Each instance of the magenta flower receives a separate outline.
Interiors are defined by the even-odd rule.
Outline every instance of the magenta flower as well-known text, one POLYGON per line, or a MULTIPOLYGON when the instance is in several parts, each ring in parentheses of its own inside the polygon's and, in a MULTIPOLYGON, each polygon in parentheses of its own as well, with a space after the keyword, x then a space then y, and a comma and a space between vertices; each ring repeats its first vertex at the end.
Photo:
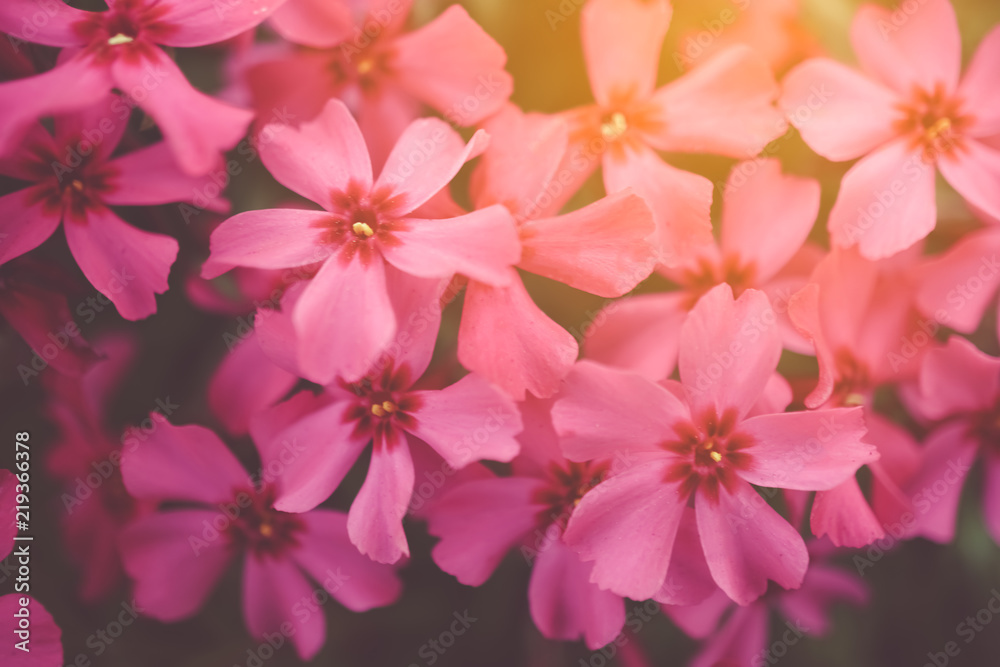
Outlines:
MULTIPOLYGON (((296 443, 303 453, 290 463, 284 465, 276 481, 278 492, 275 507, 283 511, 304 512, 327 500, 368 445, 372 444, 371 460, 365 482, 351 505, 348 521, 349 538, 363 552, 378 562, 393 563, 410 553, 402 523, 414 489, 414 457, 410 450, 430 448, 455 470, 481 459, 511 461, 521 448, 514 436, 522 430, 521 416, 513 401, 474 373, 441 390, 416 388, 429 365, 439 324, 440 310, 421 323, 417 317, 429 308, 427 295, 414 292, 400 311, 401 319, 424 329, 411 334, 408 328, 400 354, 385 357, 362 381, 350 383, 340 379, 326 386, 323 396, 302 393, 264 413, 250 426, 255 438, 275 449, 283 442, 296 443)), ((268 320, 268 326, 283 327, 277 316, 268 320)), ((441 293, 433 290, 434 300, 441 293)))
MULTIPOLYGON (((137 499, 184 504, 148 515, 130 524, 119 540, 124 567, 135 582, 135 603, 148 615, 163 621, 175 621, 195 614, 235 557, 243 557, 243 613, 248 630, 257 639, 279 632, 283 624, 292 623, 291 639, 301 660, 310 660, 325 642, 326 624, 323 613, 295 614, 296 605, 304 605, 314 598, 314 582, 349 610, 362 611, 394 602, 402 589, 393 567, 380 565, 359 554, 347 538, 347 517, 341 512, 318 510, 305 514, 290 514, 274 509, 276 490, 265 475, 250 476, 214 433, 197 425, 175 427, 163 422, 144 444, 126 453, 121 464, 127 490, 137 499)), ((261 447, 262 458, 269 452, 261 447)))
POLYGON ((558 449, 549 414, 551 402, 530 398, 520 406, 527 427, 519 437, 523 452, 512 462, 514 475, 501 478, 490 473, 482 478, 454 485, 426 512, 429 533, 441 539, 431 552, 437 565, 466 585, 479 586, 489 578, 507 552, 516 547, 533 567, 528 592, 531 617, 543 635, 551 639, 572 640, 583 638, 592 650, 610 643, 621 630, 626 616, 622 598, 589 582, 590 568, 562 541, 562 533, 580 499, 603 478, 613 464, 609 461, 577 463, 566 460, 558 449))
MULTIPOLYGON (((601 199, 578 210, 560 216, 541 205, 555 200, 548 193, 560 184, 559 166, 569 147, 566 123, 558 117, 522 113, 510 104, 485 124, 493 139, 472 177, 473 203, 481 209, 497 203, 505 205, 517 219, 522 255, 518 268, 565 284, 578 290, 606 297, 622 296, 650 275, 657 261, 652 239, 656 226, 644 200, 629 189, 601 199)), ((527 391, 542 398, 553 395, 579 354, 576 338, 552 320, 532 301, 519 276, 512 270, 510 284, 499 286, 472 280, 467 285, 458 342, 458 356, 463 365, 496 383, 514 398, 522 401, 527 391)))
POLYGON ((586 357, 602 363, 630 370, 655 381, 668 377, 675 367, 679 334, 688 312, 703 294, 718 284, 728 283, 737 295, 747 288, 761 289, 775 306, 784 347, 802 353, 812 352, 812 348, 795 329, 787 315, 787 305, 791 296, 805 285, 816 263, 822 256, 822 250, 806 241, 819 209, 820 199, 819 183, 814 180, 781 173, 780 161, 768 159, 737 164, 730 174, 724 194, 719 242, 702 245, 672 267, 660 267, 659 272, 679 286, 678 290, 666 293, 634 296, 611 305, 595 318, 593 330, 585 342, 586 357))
POLYGON ((785 79, 780 103, 809 146, 820 155, 836 162, 861 158, 846 174, 828 223, 833 244, 844 247, 858 246, 863 257, 874 260, 894 255, 924 238, 936 226, 935 177, 937 170, 972 206, 1000 219, 1000 154, 993 140, 1000 135, 1000 106, 996 92, 1000 87, 1000 30, 994 29, 983 41, 960 82, 961 46, 956 16, 949 0, 926 0, 898 26, 888 9, 867 4, 856 13, 850 36, 864 74, 827 58, 810 60, 794 68, 785 79))
POLYGON ((409 126, 393 150, 378 179, 374 181, 369 156, 358 126, 343 103, 332 99, 321 116, 297 129, 286 126, 273 127, 274 139, 261 147, 262 160, 278 181, 326 209, 321 211, 287 209, 244 212, 226 221, 211 234, 212 253, 203 270, 203 277, 214 277, 237 265, 273 269, 323 263, 315 277, 307 283, 291 315, 299 342, 299 367, 306 378, 325 385, 337 377, 353 383, 361 378, 390 343, 399 328, 388 293, 390 283, 426 278, 449 278, 457 273, 497 286, 511 283, 510 267, 520 259, 520 245, 512 218, 503 206, 493 206, 451 219, 425 220, 412 213, 446 186, 465 162, 485 149, 486 135, 479 131, 465 147, 456 132, 438 119, 421 119, 409 126))
MULTIPOLYGON (((581 11, 582 38, 588 73, 596 104, 565 112, 573 130, 573 149, 567 160, 578 186, 601 164, 606 192, 613 193, 632 186, 649 204, 657 223, 657 247, 667 264, 676 264, 698 245, 711 242, 710 210, 713 186, 707 178, 667 165, 655 151, 710 153, 739 158, 753 157, 788 127, 773 104, 779 90, 767 63, 753 50, 741 44, 726 50, 671 83, 655 88, 663 40, 670 24, 672 10, 669 0, 590 0, 581 11)), ((574 188, 567 189, 567 200, 574 188)))
POLYGON ((679 356, 680 383, 655 384, 639 376, 582 361, 571 374, 552 414, 566 457, 578 461, 609 458, 619 449, 637 454, 638 462, 599 485, 580 501, 563 538, 587 561, 595 561, 591 581, 618 594, 641 600, 658 594, 668 579, 673 549, 685 508, 693 501, 699 539, 713 579, 733 600, 745 605, 765 592, 769 578, 786 588, 798 588, 809 564, 805 544, 797 531, 759 496, 751 485, 804 490, 829 489, 851 477, 860 466, 877 458, 876 449, 860 441, 865 432, 860 408, 750 415, 773 375, 781 352, 780 335, 763 292, 747 289, 737 301, 725 283, 710 290, 693 309, 682 327, 679 356))
MULTIPOLYGON (((285 0, 251 0, 222 4, 208 0, 109 0, 109 10, 91 13, 67 6, 60 0, 43 3, 32 0, 6 0, 0 8, 0 30, 15 39, 65 48, 56 68, 40 74, 0 84, 0 155, 12 154, 15 143, 37 118, 84 109, 116 87, 127 97, 114 111, 125 110, 138 105, 155 119, 182 169, 189 174, 205 174, 218 162, 220 151, 231 148, 242 137, 254 114, 228 105, 196 90, 160 46, 193 47, 219 42, 258 25, 285 0), (44 22, 33 18, 41 12, 44 22)), ((99 126, 95 124, 82 127, 95 132, 99 126)))
MULTIPOLYGON (((178 251, 178 243, 171 237, 138 229, 119 219, 110 206, 143 206, 190 200, 204 184, 205 177, 191 177, 180 171, 166 145, 160 142, 112 159, 112 154, 126 130, 126 120, 114 110, 122 99, 110 94, 97 104, 69 116, 55 118, 55 134, 49 134, 39 123, 32 126, 23 142, 23 147, 12 159, 0 161, 0 173, 32 184, 28 187, 0 197, 0 232, 6 235, 0 249, 0 264, 40 246, 62 224, 71 253, 92 285, 114 303, 122 317, 136 321, 156 312, 156 295, 168 290, 167 278, 178 251), (95 135, 90 129, 104 128, 95 135)), ((222 200, 213 201, 214 208, 225 209, 222 200)))
POLYGON ((438 17, 413 32, 403 32, 413 0, 373 0, 349 1, 291 0, 272 17, 271 25, 290 42, 308 47, 249 63, 244 75, 258 111, 283 108, 303 119, 315 118, 331 98, 340 98, 352 111, 368 144, 375 168, 380 168, 407 126, 422 113, 424 105, 441 113, 449 122, 466 127, 477 124, 499 110, 510 97, 514 80, 505 70, 506 52, 458 5, 449 6, 438 17))

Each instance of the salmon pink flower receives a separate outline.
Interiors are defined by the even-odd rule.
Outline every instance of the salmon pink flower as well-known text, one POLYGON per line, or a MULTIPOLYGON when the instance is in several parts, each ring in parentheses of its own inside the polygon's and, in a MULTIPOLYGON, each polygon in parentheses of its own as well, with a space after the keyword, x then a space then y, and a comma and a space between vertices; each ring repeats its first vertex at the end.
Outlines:
POLYGON ((279 182, 320 205, 323 211, 286 209, 245 212, 226 220, 211 236, 212 253, 201 274, 208 279, 237 266, 277 269, 322 263, 318 273, 306 285, 296 303, 292 317, 299 343, 299 367, 306 378, 325 385, 337 377, 352 383, 362 378, 396 334, 397 324, 386 284, 424 278, 449 278, 458 273, 497 286, 511 283, 510 267, 520 258, 520 248, 513 220, 504 206, 494 206, 450 219, 422 220, 415 211, 446 187, 464 163, 484 150, 487 138, 479 131, 465 147, 456 132, 438 119, 422 119, 411 124, 398 141, 378 179, 374 181, 370 159, 358 126, 343 103, 332 99, 318 118, 297 128, 282 126, 260 150, 264 163, 279 182))
POLYGON ((805 544, 797 531, 759 496, 751 485, 803 490, 830 489, 852 476, 861 465, 878 458, 874 448, 861 442, 865 429, 860 408, 839 408, 805 412, 752 414, 774 373, 781 350, 780 332, 766 319, 771 305, 763 292, 750 289, 736 301, 725 283, 710 290, 693 309, 682 327, 679 356, 680 383, 655 384, 640 376, 584 361, 574 369, 553 409, 553 420, 567 458, 578 461, 608 458, 620 450, 634 453, 638 460, 585 495, 570 520, 563 539, 587 561, 595 561, 591 581, 618 594, 641 600, 658 594, 665 585, 684 511, 693 502, 697 532, 712 578, 728 596, 744 606, 761 595, 771 579, 785 588, 798 588, 809 564, 805 544))
POLYGON ((785 132, 786 124, 773 104, 779 90, 765 61, 750 48, 739 44, 723 52, 669 84, 655 89, 661 46, 670 23, 672 9, 668 0, 590 0, 581 12, 583 46, 590 81, 596 104, 565 112, 573 133, 573 150, 566 160, 579 184, 601 163, 605 187, 610 194, 632 186, 648 203, 657 221, 657 246, 668 264, 675 264, 696 246, 711 241, 710 210, 713 186, 708 179, 667 165, 655 151, 711 153, 739 158, 755 157, 765 145, 785 132))
MULTIPOLYGON (((674 266, 660 268, 659 272, 679 286, 679 290, 667 293, 636 295, 610 305, 595 318, 595 323, 585 342, 586 357, 602 363, 630 370, 655 381, 668 377, 676 364, 679 333, 687 314, 703 294, 718 284, 727 282, 737 295, 747 288, 764 290, 774 305, 786 306, 791 296, 805 285, 816 263, 822 257, 822 249, 805 242, 819 211, 820 189, 816 180, 784 174, 777 159, 739 163, 730 174, 724 193, 720 234, 722 242, 702 245, 674 266)), ((802 353, 812 352, 812 348, 795 329, 788 317, 786 307, 775 307, 784 347, 802 353)))
POLYGON ((864 73, 828 59, 813 59, 799 65, 784 78, 781 104, 808 145, 820 155, 836 162, 861 158, 846 174, 828 222, 833 244, 844 247, 858 246, 864 258, 877 259, 896 254, 924 238, 936 226, 935 173, 939 170, 947 182, 972 206, 1000 219, 1000 151, 989 142, 1000 135, 1000 63, 1000 28, 988 33, 960 81, 961 45, 956 16, 949 0, 927 0, 899 26, 888 9, 867 4, 858 11, 851 28, 851 39, 864 73))
MULTIPOLYGON (((44 73, 0 84, 0 155, 13 153, 14 142, 39 118, 86 108, 115 88, 126 94, 128 103, 120 102, 119 110, 139 105, 155 119, 184 172, 195 175, 207 173, 218 161, 220 152, 235 145, 252 119, 252 112, 232 107, 194 89, 179 68, 160 47, 195 47, 222 41, 251 28, 267 18, 285 0, 247 0, 227 5, 205 0, 109 0, 109 9, 102 12, 86 12, 66 5, 60 0, 43 3, 33 0, 7 0, 0 8, 0 30, 16 39, 65 48, 56 67, 44 73), (46 20, 41 23, 31 18, 40 11, 46 20)), ((93 132, 99 126, 83 126, 93 132)))
POLYGON ((583 637, 592 650, 611 642, 621 630, 626 617, 622 598, 589 582, 590 568, 562 541, 562 532, 581 498, 604 478, 613 461, 575 463, 562 457, 549 415, 552 401, 530 398, 521 405, 526 430, 519 437, 523 451, 512 463, 514 474, 506 477, 489 476, 451 486, 426 514, 430 533, 441 539, 431 552, 437 565, 466 585, 479 586, 487 580, 508 551, 517 547, 533 568, 528 590, 530 613, 543 635, 551 639, 574 640, 583 637))
POLYGON ((125 568, 135 582, 136 604, 149 616, 169 623, 195 614, 235 557, 243 558, 243 613, 248 630, 258 640, 290 623, 296 628, 290 637, 301 660, 310 660, 325 642, 326 626, 324 614, 296 615, 296 607, 326 594, 355 612, 391 604, 402 590, 393 568, 375 563, 358 553, 347 538, 347 517, 341 512, 318 510, 305 514, 289 514, 275 509, 276 490, 263 475, 250 476, 214 433, 200 426, 175 426, 163 422, 141 445, 124 453, 122 471, 128 492, 141 501, 170 502, 178 505, 138 519, 127 527, 119 542, 125 568))
MULTIPOLYGON (((145 318, 156 311, 156 295, 168 290, 167 276, 179 249, 174 238, 137 229, 121 220, 110 206, 143 206, 190 200, 207 183, 207 177, 190 177, 178 169, 173 156, 162 141, 118 157, 111 157, 127 126, 113 110, 121 99, 113 95, 82 111, 55 119, 53 135, 36 123, 24 139, 23 147, 14 158, 0 162, 0 173, 32 184, 0 198, 1 230, 6 236, 0 248, 0 264, 38 247, 62 224, 71 253, 90 283, 115 304, 122 317, 133 320, 145 318), (96 141, 89 132, 94 127, 104 127, 96 141)), ((225 209, 221 200, 212 201, 213 208, 225 209)))
POLYGON ((374 0, 350 1, 290 0, 270 20, 274 28, 290 42, 305 46, 280 55, 253 59, 244 74, 258 111, 284 107, 298 118, 311 119, 317 116, 331 97, 343 100, 358 120, 376 168, 381 167, 404 130, 422 111, 425 105, 443 114, 450 123, 463 126, 475 125, 499 110, 511 95, 513 79, 504 69, 507 57, 503 49, 457 4, 450 6, 431 22, 409 33, 404 30, 413 0, 374 0))
MULTIPOLYGON (((561 187, 559 166, 568 148, 568 130, 562 118, 523 113, 511 104, 484 125, 493 139, 472 177, 472 198, 478 209, 499 203, 507 207, 517 220, 522 256, 518 268, 565 284, 579 290, 609 298, 623 295, 649 276, 657 260, 653 242, 655 223, 643 199, 628 189, 561 216, 551 209, 551 189, 561 187)), ((473 280, 468 281, 458 341, 458 358, 466 368, 484 375, 520 401, 528 390, 539 398, 553 395, 579 354, 576 338, 544 314, 531 299, 520 278, 512 270, 510 284, 499 286, 473 280)))

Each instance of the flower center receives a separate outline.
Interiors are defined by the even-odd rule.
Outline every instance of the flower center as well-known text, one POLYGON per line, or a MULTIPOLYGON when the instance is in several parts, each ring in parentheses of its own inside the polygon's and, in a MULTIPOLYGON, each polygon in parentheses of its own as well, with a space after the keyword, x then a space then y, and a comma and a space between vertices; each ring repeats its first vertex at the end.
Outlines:
POLYGON ((712 408, 698 419, 675 426, 676 440, 664 442, 661 446, 677 455, 677 460, 668 470, 665 481, 678 484, 678 492, 686 500, 696 489, 700 489, 711 501, 717 501, 720 485, 732 490, 737 479, 734 471, 749 469, 754 460, 745 450, 756 444, 752 438, 736 430, 737 414, 736 409, 728 409, 720 416, 712 408))
POLYGON ((851 406, 864 405, 867 401, 867 392, 871 387, 870 372, 867 365, 857 359, 849 349, 839 348, 834 355, 835 372, 837 378, 830 400, 838 406, 851 406))
POLYGON ((371 413, 377 417, 382 418, 390 416, 399 411, 399 406, 394 402, 390 400, 385 400, 380 403, 373 403, 371 407, 371 413))
POLYGON ((563 463, 552 462, 546 471, 549 484, 537 492, 533 500, 538 504, 545 505, 546 508, 539 513, 539 523, 545 526, 556 525, 560 530, 564 530, 571 515, 586 493, 602 482, 609 469, 609 465, 604 462, 567 462, 563 463))
POLYGON ((364 222, 355 222, 352 226, 353 233, 361 238, 367 238, 374 235, 374 231, 368 223, 364 222))
POLYGON ((274 487, 265 486, 262 490, 244 489, 235 494, 234 503, 229 503, 220 508, 231 522, 226 531, 231 543, 238 548, 251 551, 258 557, 265 556, 277 557, 289 549, 298 546, 300 535, 306 526, 299 515, 277 511, 273 507, 275 496, 274 487))
POLYGON ((123 33, 118 33, 111 37, 107 40, 107 44, 113 46, 130 43, 134 41, 134 37, 127 35, 123 33))
POLYGON ((922 150, 924 159, 930 163, 940 157, 953 156, 956 152, 964 149, 964 136, 973 119, 962 111, 962 99, 949 97, 942 84, 937 86, 930 92, 918 88, 909 102, 900 106, 902 117, 896 121, 896 129, 902 134, 911 136, 913 146, 922 150))
POLYGON ((600 131, 603 138, 609 142, 616 141, 624 135, 628 129, 628 122, 625 114, 619 111, 615 111, 604 118, 600 126, 600 131))

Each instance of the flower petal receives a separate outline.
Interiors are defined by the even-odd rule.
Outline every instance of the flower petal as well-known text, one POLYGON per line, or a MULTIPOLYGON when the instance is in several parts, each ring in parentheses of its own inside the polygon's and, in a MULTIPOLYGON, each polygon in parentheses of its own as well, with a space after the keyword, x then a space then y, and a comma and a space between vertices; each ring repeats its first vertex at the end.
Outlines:
POLYGON ((228 212, 228 203, 220 197, 209 195, 219 191, 218 183, 208 176, 193 177, 181 171, 169 145, 164 142, 157 143, 131 152, 110 162, 117 172, 114 182, 115 189, 104 195, 104 202, 114 205, 144 206, 176 202, 192 202, 198 207, 221 213, 228 212))
POLYGON ((350 509, 347 526, 352 543, 363 553, 379 563, 394 563, 404 556, 409 556, 409 549, 402 524, 412 494, 414 483, 414 468, 405 436, 399 431, 389 430, 375 443, 367 476, 350 509))
POLYGON ((982 40, 966 70, 959 89, 959 96, 965 100, 965 107, 975 111, 975 122, 968 132, 973 136, 985 138, 1000 135, 1000 75, 995 64, 1000 61, 1000 25, 992 29, 982 40))
POLYGON ((1 265, 39 246, 53 234, 61 221, 61 211, 51 211, 48 206, 39 204, 46 196, 47 186, 38 185, 0 196, 0 260, 1 265))
POLYGON ((932 348, 925 356, 920 375, 920 390, 926 400, 922 402, 924 418, 935 420, 992 410, 1000 394, 1000 359, 985 354, 967 339, 953 335, 944 346, 932 348))
POLYGON ((318 653, 326 638, 326 616, 319 608, 312 613, 303 614, 303 601, 315 599, 312 585, 295 563, 287 559, 266 559, 249 552, 244 560, 243 581, 243 614, 249 633, 254 639, 264 641, 268 635, 286 635, 281 629, 295 619, 294 631, 289 636, 301 661, 309 661, 318 653))
POLYGON ((81 39, 73 27, 76 22, 89 20, 94 13, 68 6, 61 1, 43 4, 37 0, 5 0, 0 11, 0 33, 5 33, 10 36, 12 45, 19 41, 62 47, 81 45, 81 39))
POLYGON ((885 531, 862 492, 856 480, 852 477, 834 488, 817 493, 813 501, 810 519, 810 525, 815 537, 827 536, 834 545, 852 548, 860 548, 884 537, 885 531))
POLYGON ((180 28, 161 37, 161 43, 176 47, 194 47, 220 43, 253 28, 265 20, 284 4, 285 0, 241 0, 236 3, 220 4, 210 0, 173 0, 164 4, 168 9, 161 20, 180 28))
POLYGON ((944 156, 938 160, 938 167, 944 177, 962 196, 971 205, 994 219, 1000 220, 1000 151, 973 139, 966 139, 963 143, 960 155, 952 156, 944 156))

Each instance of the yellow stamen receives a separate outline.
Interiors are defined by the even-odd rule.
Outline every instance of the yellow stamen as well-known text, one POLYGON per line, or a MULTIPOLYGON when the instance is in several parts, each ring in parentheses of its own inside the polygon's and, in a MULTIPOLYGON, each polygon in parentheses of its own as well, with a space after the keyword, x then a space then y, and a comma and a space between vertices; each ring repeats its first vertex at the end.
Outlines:
POLYGON ((122 33, 118 33, 108 39, 107 44, 114 46, 130 43, 134 41, 134 38, 131 37, 122 33))
POLYGON ((357 70, 359 74, 364 75, 368 74, 374 69, 375 65, 374 61, 370 58, 366 58, 358 63, 357 70))
POLYGON ((865 404, 865 397, 863 394, 854 392, 856 393, 851 393, 846 396, 843 402, 845 407, 848 406, 859 406, 865 404))
POLYGON ((600 129, 603 138, 608 141, 612 141, 619 138, 627 131, 628 127, 627 120, 624 114, 620 112, 615 112, 611 114, 609 121, 602 124, 600 129))
POLYGON ((352 225, 352 229, 357 236, 362 237, 369 237, 373 236, 374 230, 367 223, 361 222, 356 222, 352 225))
POLYGON ((82 192, 84 188, 84 184, 79 180, 74 180, 71 182, 71 186, 78 191, 82 192))
POLYGON ((710 452, 710 457, 717 463, 721 462, 723 458, 721 454, 715 451, 711 451, 713 452, 710 452))
POLYGON ((381 405, 376 404, 371 406, 371 410, 372 414, 378 417, 383 417, 386 415, 386 411, 384 409, 381 405))
POLYGON ((927 131, 927 136, 933 140, 942 134, 948 132, 951 128, 951 120, 947 116, 936 121, 927 131))
POLYGON ((398 410, 398 406, 392 402, 387 400, 382 403, 382 408, 388 413, 393 413, 398 410))
POLYGON ((272 526, 268 523, 262 523, 259 528, 259 532, 260 532, 262 536, 269 538, 274 535, 274 530, 272 526))

